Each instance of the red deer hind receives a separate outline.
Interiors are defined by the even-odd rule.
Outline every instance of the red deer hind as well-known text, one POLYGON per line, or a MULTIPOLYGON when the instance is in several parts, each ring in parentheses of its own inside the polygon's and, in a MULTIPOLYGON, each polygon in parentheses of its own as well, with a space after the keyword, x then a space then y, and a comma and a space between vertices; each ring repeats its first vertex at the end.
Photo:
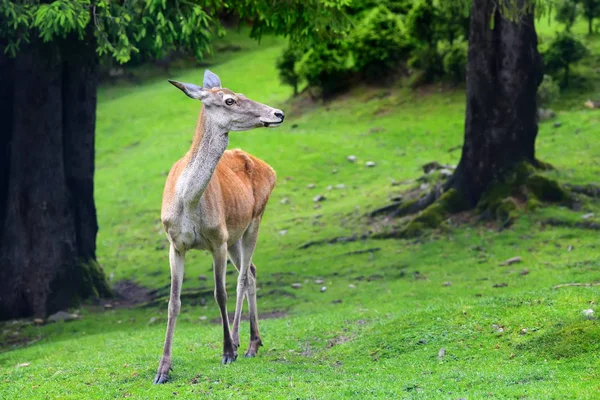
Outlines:
POLYGON ((262 216, 276 181, 276 174, 268 164, 240 150, 227 150, 229 132, 248 130, 259 127, 277 127, 285 120, 282 111, 251 100, 242 95, 222 87, 219 77, 206 69, 202 88, 193 84, 168 81, 193 99, 200 100, 202 104, 191 148, 171 169, 164 188, 161 219, 170 244, 169 257, 171 273, 171 289, 168 310, 168 319, 164 349, 154 383, 166 383, 172 363, 172 345, 174 330, 181 303, 180 298, 186 252, 192 249, 208 250, 212 253, 215 287, 214 295, 221 314, 223 330, 223 364, 236 361, 239 344, 239 327, 243 301, 247 297, 250 325, 250 344, 245 356, 254 357, 262 344, 259 332, 256 295, 256 269, 252 261, 262 216), (225 273, 228 256, 239 272, 236 293, 236 305, 232 329, 230 329, 226 305, 225 273))

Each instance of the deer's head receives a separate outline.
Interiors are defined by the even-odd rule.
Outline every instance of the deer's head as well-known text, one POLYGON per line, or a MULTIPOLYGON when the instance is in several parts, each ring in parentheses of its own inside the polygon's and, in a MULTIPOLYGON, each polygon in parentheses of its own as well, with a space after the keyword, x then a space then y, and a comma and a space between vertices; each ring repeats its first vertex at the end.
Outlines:
POLYGON ((284 112, 247 98, 243 94, 235 93, 226 88, 222 88, 219 76, 206 69, 204 76, 203 87, 188 83, 184 83, 171 80, 168 81, 181 90, 190 98, 202 101, 204 108, 204 115, 210 117, 212 121, 227 131, 239 131, 248 130, 259 127, 277 127, 284 121, 284 112))

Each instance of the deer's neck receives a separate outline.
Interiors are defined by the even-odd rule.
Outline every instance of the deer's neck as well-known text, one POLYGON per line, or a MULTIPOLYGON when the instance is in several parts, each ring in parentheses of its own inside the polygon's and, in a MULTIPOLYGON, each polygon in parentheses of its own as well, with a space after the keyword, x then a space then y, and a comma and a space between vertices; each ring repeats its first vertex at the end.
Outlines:
POLYGON ((188 156, 188 163, 178 182, 178 191, 187 203, 197 204, 200 200, 213 175, 217 165, 227 147, 229 139, 228 132, 217 125, 204 110, 204 107, 200 112, 193 141, 188 156))

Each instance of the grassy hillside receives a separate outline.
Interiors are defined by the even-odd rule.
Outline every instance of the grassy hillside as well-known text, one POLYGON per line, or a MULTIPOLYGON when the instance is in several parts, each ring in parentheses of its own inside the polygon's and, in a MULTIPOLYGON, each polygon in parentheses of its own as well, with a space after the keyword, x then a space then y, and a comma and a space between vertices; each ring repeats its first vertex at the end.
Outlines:
MULTIPOLYGON (((588 221, 599 221, 600 202, 585 198, 579 212, 551 206, 524 215, 513 227, 498 233, 491 225, 451 222, 452 229, 416 240, 371 240, 298 248, 308 241, 363 233, 370 229, 362 216, 415 184, 391 185, 420 177, 422 164, 432 161, 457 164, 463 135, 465 98, 462 90, 436 86, 414 92, 400 87, 378 88, 359 87, 330 103, 318 105, 287 102, 292 90, 280 85, 274 63, 284 43, 271 38, 259 44, 234 37, 242 46, 242 51, 219 57, 210 67, 230 89, 286 111, 286 121, 280 129, 232 133, 230 148, 240 147, 270 163, 278 173, 278 182, 265 216, 254 260, 258 268, 259 309, 264 346, 256 359, 242 359, 229 366, 220 365, 222 332, 212 294, 211 259, 204 251, 187 254, 183 306, 175 334, 172 381, 168 385, 151 386, 161 353, 166 319, 166 300, 144 308, 99 310, 84 306, 81 320, 38 327, 23 321, 3 325, 0 338, 11 343, 0 356, 0 398, 106 399, 111 398, 190 398, 205 395, 211 398, 317 399, 328 398, 528 398, 533 399, 598 398, 600 389, 600 323, 581 314, 583 309, 595 309, 600 297, 598 287, 552 288, 559 283, 600 281, 600 251, 597 230, 548 226, 541 223, 550 217, 577 224, 585 214, 595 213, 588 221), (500 263, 518 255, 523 262, 503 267, 500 263), (314 204, 313 200, 319 193, 327 200, 314 204), (357 156, 355 164, 347 161, 348 154, 357 156), (374 169, 365 167, 367 160, 376 162, 374 169)), ((99 220, 98 258, 114 282, 128 278, 165 296, 169 286, 168 245, 160 224, 161 191, 169 168, 189 147, 200 104, 187 98, 160 77, 136 86, 105 87, 101 90, 98 112, 96 196, 99 220)), ((539 157, 558 168, 549 174, 563 182, 578 184, 597 182, 600 175, 599 112, 581 107, 594 87, 568 93, 554 121, 541 123, 537 149, 539 157)), ((174 79, 201 83, 203 69, 180 71, 174 79)), ((228 275, 230 313, 234 306, 235 275, 228 275)), ((242 351, 248 345, 248 323, 242 323, 242 351)))

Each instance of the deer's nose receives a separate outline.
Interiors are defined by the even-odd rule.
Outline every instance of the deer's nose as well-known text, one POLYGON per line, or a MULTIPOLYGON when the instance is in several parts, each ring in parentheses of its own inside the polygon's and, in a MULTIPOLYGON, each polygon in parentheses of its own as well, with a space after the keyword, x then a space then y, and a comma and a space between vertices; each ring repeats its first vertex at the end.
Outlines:
POLYGON ((284 113, 281 111, 279 110, 274 113, 275 116, 281 119, 282 122, 284 119, 284 113))

